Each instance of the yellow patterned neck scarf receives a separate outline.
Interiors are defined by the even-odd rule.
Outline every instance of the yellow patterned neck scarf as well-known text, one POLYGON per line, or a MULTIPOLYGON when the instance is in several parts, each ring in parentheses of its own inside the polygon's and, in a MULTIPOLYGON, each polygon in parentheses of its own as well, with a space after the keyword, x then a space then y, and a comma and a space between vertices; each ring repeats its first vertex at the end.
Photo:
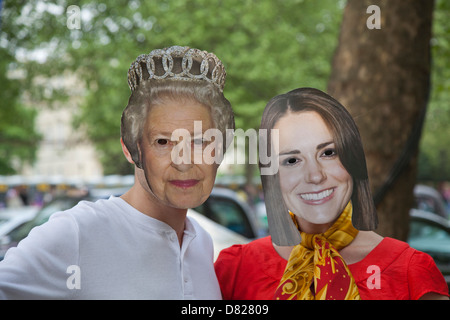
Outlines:
MULTIPOLYGON (((300 231, 302 240, 300 244, 294 247, 290 255, 284 274, 274 295, 274 299, 283 300, 359 300, 360 296, 354 279, 348 267, 338 251, 350 244, 359 232, 354 228, 351 221, 352 207, 350 201, 340 216, 336 221, 325 233, 319 234, 307 234, 300 231)), ((298 228, 296 220, 292 212, 291 215, 298 228)))

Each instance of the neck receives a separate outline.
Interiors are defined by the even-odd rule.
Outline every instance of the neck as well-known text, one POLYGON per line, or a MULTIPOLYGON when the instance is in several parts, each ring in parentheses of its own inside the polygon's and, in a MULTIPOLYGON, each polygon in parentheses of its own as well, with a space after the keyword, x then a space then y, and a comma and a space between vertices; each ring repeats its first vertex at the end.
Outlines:
POLYGON ((175 230, 180 244, 181 245, 185 227, 185 221, 187 213, 187 209, 182 209, 171 207, 165 204, 150 192, 144 190, 137 180, 131 189, 120 197, 129 204, 142 213, 165 223, 175 230))
POLYGON ((331 223, 321 224, 315 224, 308 221, 299 217, 296 214, 295 218, 299 227, 300 230, 308 234, 320 234, 325 232, 333 225, 335 221, 329 222, 331 223))

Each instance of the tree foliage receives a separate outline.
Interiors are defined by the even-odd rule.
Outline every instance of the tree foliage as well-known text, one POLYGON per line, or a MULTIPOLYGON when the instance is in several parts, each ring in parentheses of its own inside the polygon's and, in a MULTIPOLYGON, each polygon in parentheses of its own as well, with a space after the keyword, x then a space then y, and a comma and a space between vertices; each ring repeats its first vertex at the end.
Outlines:
POLYGON ((418 179, 428 181, 446 181, 450 180, 450 152, 447 147, 450 143, 450 65, 448 57, 450 52, 450 26, 448 22, 450 18, 450 2, 443 0, 438 0, 435 5, 433 29, 433 37, 431 41, 432 57, 432 90, 420 146, 418 179))
MULTIPOLYGON (((337 42, 344 0, 151 0, 109 0, 60 0, 46 1, 4 0, 1 20, 0 43, 0 82, 2 86, 0 104, 1 143, 0 152, 0 173, 13 172, 12 159, 32 160, 39 137, 32 128, 37 111, 20 105, 25 92, 32 105, 43 104, 49 106, 70 96, 63 88, 48 85, 44 80, 36 84, 35 77, 47 79, 69 72, 76 74, 84 91, 75 123, 80 130, 85 130, 101 156, 105 174, 133 172, 122 155, 119 140, 120 115, 126 105, 130 92, 127 86, 126 76, 129 65, 139 54, 148 53, 151 49, 175 45, 187 45, 214 52, 224 61, 228 75, 225 94, 232 103, 238 128, 258 128, 262 111, 267 101, 275 95, 302 86, 326 88, 331 66, 331 58, 337 42), (81 15, 80 29, 68 29, 67 22, 73 15, 66 10, 72 5, 79 6, 81 15), (6 78, 6 70, 23 71, 26 77, 19 79, 6 78)), ((449 80, 448 53, 450 49, 448 23, 450 8, 447 0, 436 0, 433 46, 433 91, 421 146, 419 173, 428 178, 442 172, 442 155, 448 158, 444 147, 449 137, 449 80)))
POLYGON ((40 136, 34 129, 34 124, 37 113, 35 109, 23 105, 21 98, 22 96, 20 81, 16 79, 7 78, 12 66, 14 64, 15 58, 3 48, 0 48, 0 82, 1 86, 0 111, 0 175, 13 174, 25 163, 31 162, 35 159, 37 146, 40 136))
MULTIPOLYGON (((334 0, 311 1, 291 0, 265 0, 261 1, 243 0, 212 1, 208 0, 138 1, 68 1, 62 0, 50 2, 39 1, 25 2, 8 0, 5 4, 3 16, 9 27, 4 30, 2 37, 12 53, 19 47, 28 59, 16 66, 27 70, 29 80, 38 75, 53 76, 68 70, 76 73, 86 90, 84 101, 76 118, 76 125, 84 124, 90 139, 95 143, 102 157, 105 173, 124 173, 131 169, 122 156, 119 141, 120 115, 126 105, 129 94, 126 77, 129 66, 139 54, 146 53, 153 49, 175 45, 187 45, 216 53, 226 66, 228 77, 224 93, 235 109, 237 128, 258 128, 263 108, 269 99, 275 95, 300 86, 311 86, 325 89, 329 72, 331 55, 337 43, 338 26, 341 18, 342 3, 334 0), (68 29, 66 20, 73 16, 65 11, 69 5, 78 5, 81 13, 80 29, 68 29), (35 60, 39 53, 45 53, 45 61, 35 60)), ((28 89, 41 98, 43 90, 28 82, 28 89)), ((56 90, 51 99, 63 97, 56 90)))

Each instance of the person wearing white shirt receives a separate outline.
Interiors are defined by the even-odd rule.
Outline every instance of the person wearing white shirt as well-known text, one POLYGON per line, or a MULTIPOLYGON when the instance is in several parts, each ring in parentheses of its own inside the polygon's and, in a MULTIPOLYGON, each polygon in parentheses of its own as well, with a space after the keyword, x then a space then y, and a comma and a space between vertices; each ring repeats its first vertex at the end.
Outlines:
POLYGON ((227 129, 234 129, 234 118, 230 104, 223 94, 226 73, 222 63, 214 54, 187 47, 174 47, 153 50, 147 55, 140 55, 132 64, 128 72, 128 83, 132 92, 122 116, 121 129, 121 143, 125 158, 135 166, 135 183, 124 195, 94 202, 83 201, 71 209, 53 214, 48 222, 36 228, 16 247, 9 250, 0 264, 0 299, 222 299, 213 264, 213 247, 210 235, 192 218, 186 216, 187 210, 203 203, 210 195, 219 165, 227 145, 224 141, 227 129), (206 139, 204 133, 209 130, 222 134, 206 139))

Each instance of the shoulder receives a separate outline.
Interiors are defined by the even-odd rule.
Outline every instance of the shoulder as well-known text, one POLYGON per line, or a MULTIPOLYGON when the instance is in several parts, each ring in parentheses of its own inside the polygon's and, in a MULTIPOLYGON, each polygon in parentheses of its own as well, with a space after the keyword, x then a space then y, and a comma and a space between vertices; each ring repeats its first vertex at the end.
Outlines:
POLYGON ((386 237, 373 251, 375 256, 382 257, 386 260, 385 269, 397 268, 402 266, 408 269, 408 271, 415 269, 421 269, 423 272, 427 269, 432 269, 435 263, 432 257, 426 253, 410 247, 408 243, 392 238, 386 237))
POLYGON ((351 264, 356 263, 362 260, 378 246, 382 242, 384 238, 376 233, 371 231, 359 231, 358 235, 355 238, 350 245, 342 249, 340 252, 341 255, 347 264, 351 264))
POLYGON ((112 210, 117 211, 117 198, 113 197, 107 199, 101 199, 94 202, 85 200, 81 201, 73 207, 67 210, 56 213, 52 215, 52 219, 56 217, 59 218, 63 215, 68 215, 72 216, 75 220, 79 220, 97 218, 102 216, 106 216, 109 212, 109 217, 112 210))
MULTIPOLYGON (((223 269, 221 268, 230 269, 230 267, 238 268, 243 260, 247 261, 248 256, 253 256, 266 253, 270 250, 272 245, 270 237, 263 237, 265 238, 258 239, 246 244, 237 244, 225 249, 220 252, 218 257, 215 263, 216 269, 221 270, 223 269)), ((255 261, 254 259, 248 261, 255 261)))
POLYGON ((234 245, 221 251, 215 263, 216 271, 219 277, 221 274, 252 273, 256 273, 260 272, 266 274, 266 276, 273 277, 279 279, 281 277, 279 273, 284 271, 287 261, 280 257, 273 247, 271 237, 267 236, 253 241, 247 244, 242 244, 234 245))
POLYGON ((353 273, 358 274, 364 274, 367 278, 366 270, 370 267, 376 266, 381 272, 386 272, 391 270, 396 271, 403 272, 408 264, 411 257, 415 250, 410 247, 407 243, 389 237, 385 237, 374 247, 367 254, 363 259, 355 263, 348 265, 354 270, 353 273))
POLYGON ((270 236, 258 239, 246 244, 237 244, 223 250, 220 253, 217 261, 231 260, 235 261, 237 258, 240 259, 245 256, 254 255, 264 254, 268 254, 274 250, 272 244, 270 236))
POLYGON ((394 245, 404 249, 399 254, 397 258, 387 270, 391 273, 400 268, 406 269, 406 280, 408 284, 410 299, 417 300, 426 294, 433 293, 448 296, 449 292, 447 285, 443 276, 432 257, 428 254, 410 247, 407 243, 394 239, 390 239, 391 246, 394 245))
POLYGON ((120 198, 116 197, 111 197, 107 199, 101 199, 94 201, 81 201, 73 207, 67 210, 53 214, 50 220, 59 219, 71 219, 76 226, 79 232, 92 237, 102 237, 111 232, 111 230, 126 230, 131 228, 135 223, 139 224, 143 218, 144 215, 140 213, 120 198))
POLYGON ((234 245, 221 251, 215 263, 216 274, 220 285, 224 300, 233 299, 249 299, 270 298, 273 294, 280 279, 284 271, 287 261, 281 258, 276 252, 272 244, 271 237, 260 238, 247 244, 234 245))
POLYGON ((52 215, 49 221, 33 228, 24 239, 19 242, 17 246, 9 249, 0 265, 0 296, 10 299, 44 299, 69 298, 75 291, 68 291, 66 286, 67 272, 70 266, 79 266, 79 229, 74 217, 65 210, 52 215))
POLYGON ((30 233, 27 238, 31 238, 33 242, 40 238, 49 247, 56 246, 60 251, 62 247, 71 248, 76 247, 78 252, 83 244, 92 246, 97 240, 110 237, 116 237, 119 235, 116 231, 124 228, 127 224, 125 215, 118 213, 121 211, 115 204, 114 198, 98 200, 94 202, 88 201, 81 201, 72 208, 52 214, 47 222, 38 227, 35 227, 30 233))
POLYGON ((62 255, 77 252, 80 238, 80 231, 83 221, 94 218, 96 212, 99 212, 98 208, 102 206, 102 204, 85 201, 81 201, 73 207, 66 210, 53 213, 47 221, 38 226, 34 227, 24 239, 19 243, 18 247, 22 249, 28 249, 34 252, 37 251, 47 250, 47 252, 55 252, 55 254, 62 255))
POLYGON ((370 299, 418 299, 425 294, 429 292, 434 292, 446 295, 448 291, 444 278, 436 266, 433 259, 427 254, 411 247, 405 242, 391 238, 386 237, 361 261, 349 266, 356 281, 360 289, 360 293, 370 299))
POLYGON ((417 300, 427 294, 433 293, 446 296, 449 296, 449 289, 443 276, 432 257, 426 253, 410 248, 412 250, 408 264, 408 281, 410 285, 411 299, 417 300))

